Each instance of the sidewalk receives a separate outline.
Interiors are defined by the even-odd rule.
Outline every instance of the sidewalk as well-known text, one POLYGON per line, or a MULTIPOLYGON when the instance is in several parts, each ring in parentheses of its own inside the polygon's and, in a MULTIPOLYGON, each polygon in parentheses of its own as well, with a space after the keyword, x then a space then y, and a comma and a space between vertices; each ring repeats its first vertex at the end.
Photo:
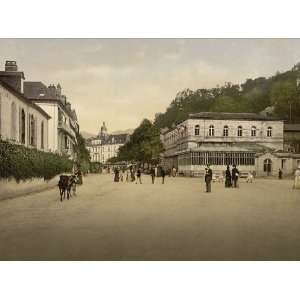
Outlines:
POLYGON ((13 179, 1 179, 0 182, 0 200, 8 199, 26 195, 29 194, 43 191, 48 189, 53 188, 58 185, 59 176, 57 176, 52 179, 48 181, 45 181, 45 180, 41 178, 37 178, 30 180, 25 181, 21 181, 18 183, 13 179))

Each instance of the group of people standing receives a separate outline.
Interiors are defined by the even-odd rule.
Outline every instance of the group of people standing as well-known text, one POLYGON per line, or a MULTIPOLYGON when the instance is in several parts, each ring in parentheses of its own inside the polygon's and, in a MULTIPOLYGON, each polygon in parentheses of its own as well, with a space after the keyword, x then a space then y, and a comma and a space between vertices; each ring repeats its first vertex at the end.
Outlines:
MULTIPOLYGON (((236 166, 234 164, 232 170, 230 170, 230 166, 228 165, 225 172, 225 188, 232 187, 237 188, 238 186, 239 171, 236 166)), ((206 192, 211 192, 211 184, 213 176, 212 171, 209 165, 207 165, 207 167, 205 169, 205 178, 206 188, 206 192)))
MULTIPOLYGON (((142 184, 142 169, 139 167, 135 168, 137 167, 129 166, 131 167, 124 167, 122 168, 118 167, 114 168, 114 182, 134 182, 137 184, 142 184)), ((165 181, 165 177, 166 173, 163 167, 159 166, 160 167, 153 167, 150 169, 150 173, 153 185, 155 182, 155 178, 158 177, 158 172, 160 173, 159 174, 162 179, 162 183, 163 185, 165 181)))
POLYGON ((151 178, 152 180, 152 184, 156 183, 155 182, 155 179, 158 175, 158 170, 160 171, 160 175, 162 179, 162 183, 163 185, 165 181, 165 177, 166 173, 163 167, 152 167, 150 171, 151 178))
POLYGON ((118 167, 114 168, 114 182, 134 182, 142 184, 141 177, 141 173, 142 173, 140 168, 135 168, 132 166, 128 167, 124 167, 122 168, 118 167))

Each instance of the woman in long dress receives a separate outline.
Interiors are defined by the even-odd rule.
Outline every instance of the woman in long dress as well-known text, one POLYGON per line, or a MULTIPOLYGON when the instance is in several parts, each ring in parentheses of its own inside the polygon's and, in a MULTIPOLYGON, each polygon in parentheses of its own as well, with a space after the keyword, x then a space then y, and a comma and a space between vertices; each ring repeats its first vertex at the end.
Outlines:
POLYGON ((225 173, 225 187, 231 187, 232 185, 232 181, 231 174, 229 166, 228 165, 225 173))
POLYGON ((294 187, 294 189, 300 189, 300 168, 299 166, 295 172, 294 187))

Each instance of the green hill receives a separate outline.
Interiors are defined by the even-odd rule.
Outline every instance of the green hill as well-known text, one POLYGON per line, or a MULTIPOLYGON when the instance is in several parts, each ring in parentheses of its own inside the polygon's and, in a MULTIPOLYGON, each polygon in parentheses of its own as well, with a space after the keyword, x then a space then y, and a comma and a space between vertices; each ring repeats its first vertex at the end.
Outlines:
POLYGON ((193 113, 205 111, 220 112, 253 112, 258 113, 271 106, 274 108, 273 115, 283 118, 287 122, 293 123, 300 122, 300 63, 284 73, 279 73, 268 78, 262 77, 251 79, 247 79, 244 83, 240 84, 225 83, 224 85, 209 89, 199 89, 195 91, 188 89, 178 93, 165 112, 156 114, 154 124, 159 128, 170 127, 175 123, 186 118, 189 113, 193 113), (290 117, 290 109, 291 111, 291 120, 290 117))

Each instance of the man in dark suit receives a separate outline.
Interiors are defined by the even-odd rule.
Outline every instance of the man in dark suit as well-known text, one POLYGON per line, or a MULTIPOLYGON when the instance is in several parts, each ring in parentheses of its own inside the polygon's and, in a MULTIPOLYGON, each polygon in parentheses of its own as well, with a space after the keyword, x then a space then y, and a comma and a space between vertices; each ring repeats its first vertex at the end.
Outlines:
POLYGON ((209 165, 207 165, 207 168, 205 170, 205 178, 206 188, 206 192, 211 192, 211 188, 212 174, 212 170, 211 170, 209 165))
POLYGON ((237 168, 236 169, 236 165, 233 165, 232 174, 233 187, 236 188, 237 188, 238 179, 239 175, 239 172, 237 168))

